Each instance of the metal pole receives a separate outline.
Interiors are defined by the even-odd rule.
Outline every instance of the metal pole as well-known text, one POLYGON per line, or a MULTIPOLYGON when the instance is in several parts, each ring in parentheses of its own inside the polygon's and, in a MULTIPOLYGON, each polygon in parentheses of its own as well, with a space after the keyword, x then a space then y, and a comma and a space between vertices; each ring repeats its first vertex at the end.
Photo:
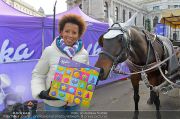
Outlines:
POLYGON ((177 40, 177 36, 176 29, 176 24, 175 26, 175 42, 177 40))
POLYGON ((164 31, 165 33, 165 19, 164 17, 164 21, 163 30, 163 37, 165 35, 164 31))
POLYGON ((54 9, 53 20, 53 41, 55 38, 55 20, 56 10, 56 6, 57 0, 56 0, 54 5, 54 9))
POLYGON ((172 28, 171 30, 171 24, 170 26, 170 40, 172 40, 171 37, 171 32, 172 28))

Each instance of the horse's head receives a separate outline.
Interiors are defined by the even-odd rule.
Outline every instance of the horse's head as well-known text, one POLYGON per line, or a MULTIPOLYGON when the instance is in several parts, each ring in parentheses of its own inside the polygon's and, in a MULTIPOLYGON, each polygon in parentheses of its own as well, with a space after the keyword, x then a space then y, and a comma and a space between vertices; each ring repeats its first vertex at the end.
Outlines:
POLYGON ((129 36, 126 30, 123 29, 119 23, 115 23, 109 28, 108 32, 102 35, 99 39, 99 44, 102 48, 102 52, 99 55, 99 57, 95 65, 97 67, 101 68, 100 76, 99 79, 102 80, 106 79, 107 78, 110 71, 112 67, 116 66, 117 64, 122 62, 126 60, 128 58, 129 54, 130 41, 128 36, 129 36))

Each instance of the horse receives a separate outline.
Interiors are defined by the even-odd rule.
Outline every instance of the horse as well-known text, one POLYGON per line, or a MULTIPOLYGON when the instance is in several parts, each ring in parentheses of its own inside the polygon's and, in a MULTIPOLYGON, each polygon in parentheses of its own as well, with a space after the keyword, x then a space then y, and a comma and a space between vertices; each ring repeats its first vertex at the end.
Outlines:
MULTIPOLYGON (((119 63, 126 62, 128 67, 129 67, 131 73, 130 77, 131 81, 134 91, 134 97, 135 111, 138 112, 138 103, 140 99, 139 92, 139 80, 143 80, 148 88, 150 88, 150 96, 149 101, 155 104, 157 112, 158 110, 159 112, 160 105, 159 92, 156 90, 152 90, 160 86, 161 88, 165 85, 167 85, 167 83, 162 75, 166 70, 167 72, 167 68, 170 63, 164 62, 160 62, 165 59, 174 57, 174 55, 168 57, 163 44, 162 40, 167 40, 167 38, 163 37, 157 37, 156 35, 152 34, 145 30, 142 30, 136 27, 127 27, 126 29, 122 27, 119 23, 114 23, 105 34, 102 35, 99 39, 99 44, 102 48, 102 52, 99 53, 99 55, 98 59, 95 64, 95 66, 100 68, 100 74, 99 79, 102 80, 108 79, 107 78, 111 71, 117 71, 115 69, 118 64, 119 63)), ((177 72, 177 68, 175 65, 174 71, 170 72, 172 73, 177 72)), ((173 78, 177 76, 176 74, 173 78)))

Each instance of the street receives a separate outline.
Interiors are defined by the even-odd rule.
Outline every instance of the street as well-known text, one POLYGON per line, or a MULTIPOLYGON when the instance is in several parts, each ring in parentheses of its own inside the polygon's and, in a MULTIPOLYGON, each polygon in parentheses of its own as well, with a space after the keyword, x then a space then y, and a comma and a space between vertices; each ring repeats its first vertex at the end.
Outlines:
MULTIPOLYGON (((148 98, 149 98, 149 91, 141 80, 140 85, 140 91, 139 93, 140 97, 139 106, 139 110, 140 110, 138 118, 133 118, 134 113, 134 109, 133 90, 130 80, 122 80, 124 81, 120 81, 110 84, 106 85, 102 87, 98 87, 95 91, 91 104, 90 108, 86 109, 87 108, 83 108, 83 110, 90 111, 103 111, 107 112, 107 119, 152 119, 156 119, 156 109, 154 103, 153 105, 149 105, 146 103, 148 98)), ((180 115, 180 96, 176 97, 168 96, 169 95, 160 94, 161 108, 160 106, 161 114, 161 118, 157 118, 160 119, 179 119, 180 115)))
MULTIPOLYGON (((81 119, 133 119, 179 119, 180 115, 180 96, 176 97, 160 94, 160 98, 161 104, 160 110, 161 118, 156 118, 156 109, 154 103, 153 105, 149 105, 146 103, 148 98, 149 98, 149 91, 141 80, 140 84, 140 88, 139 93, 140 97, 139 106, 139 115, 135 118, 133 118, 134 114, 134 106, 133 93, 133 89, 131 85, 131 81, 129 80, 121 80, 123 81, 119 81, 99 87, 97 87, 93 95, 93 96, 90 107, 88 108, 82 108, 83 111, 81 113, 81 119)), ((42 110, 43 109, 43 105, 41 102, 41 104, 37 106, 39 107, 38 110, 42 110)))
MULTIPOLYGON (((124 81, 120 81, 100 87, 96 89, 94 94, 93 97, 90 108, 87 110, 116 110, 120 111, 125 110, 129 110, 133 111, 134 109, 133 90, 130 80, 122 80, 124 81)), ((179 110, 180 112, 180 96, 176 97, 171 97, 167 95, 161 94, 160 93, 161 108, 159 109, 164 110, 179 110)), ((144 85, 142 81, 140 83, 139 96, 140 94, 139 109, 140 110, 155 110, 155 105, 149 105, 146 103, 148 98, 149 98, 149 89, 144 85)))

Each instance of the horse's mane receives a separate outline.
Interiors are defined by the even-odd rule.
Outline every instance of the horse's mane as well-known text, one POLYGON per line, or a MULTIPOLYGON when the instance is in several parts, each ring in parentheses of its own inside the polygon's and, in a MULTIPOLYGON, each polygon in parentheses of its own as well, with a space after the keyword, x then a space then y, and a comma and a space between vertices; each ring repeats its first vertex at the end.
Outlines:
POLYGON ((128 33, 132 40, 133 37, 133 39, 137 39, 142 38, 140 39, 144 38, 144 33, 142 32, 146 30, 145 29, 141 27, 134 26, 130 26, 127 31, 128 31, 128 33))
MULTIPOLYGON (((134 26, 132 26, 129 28, 135 30, 135 32, 139 32, 139 34, 142 34, 140 35, 144 37, 145 33, 150 39, 151 40, 153 40, 155 35, 152 33, 148 31, 142 27, 134 26)), ((132 32, 133 32, 133 31, 132 30, 132 32)))

